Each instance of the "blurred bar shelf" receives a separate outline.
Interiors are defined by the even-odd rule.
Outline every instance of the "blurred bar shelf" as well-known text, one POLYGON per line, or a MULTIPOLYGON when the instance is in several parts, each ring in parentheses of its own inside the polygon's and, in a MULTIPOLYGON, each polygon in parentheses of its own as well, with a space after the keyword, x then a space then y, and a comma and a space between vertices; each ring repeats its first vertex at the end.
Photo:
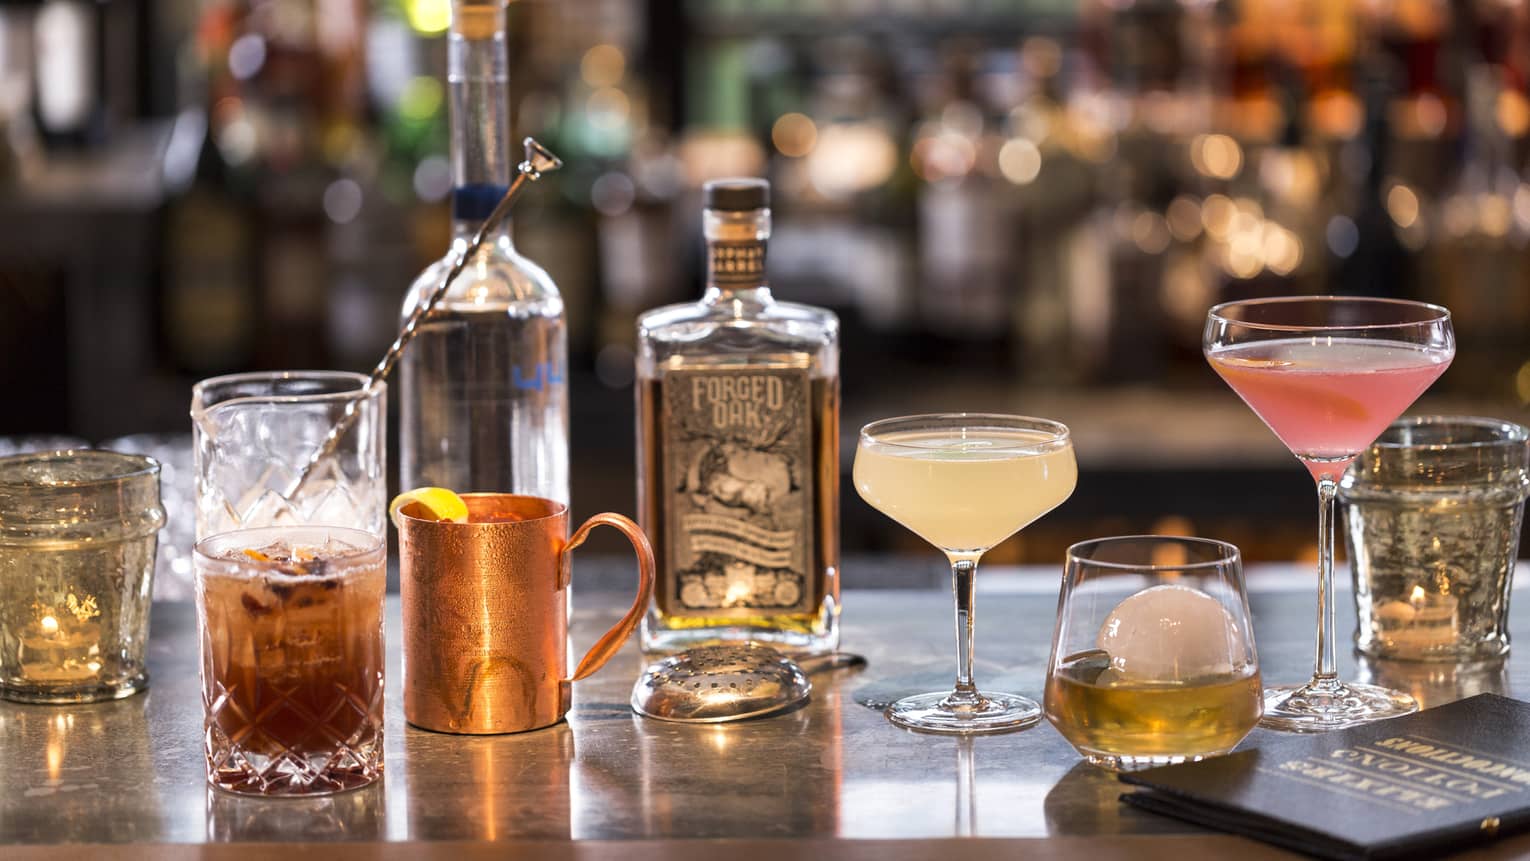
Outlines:
MULTIPOLYGON (((0 279, 13 279, 20 322, 31 326, 14 334, 23 373, 51 369, 51 380, 34 391, 41 396, 35 410, 47 414, 46 401, 62 396, 74 432, 92 438, 111 436, 120 424, 124 403, 185 402, 185 384, 162 373, 156 362, 156 271, 160 263, 162 208, 194 171, 204 120, 194 111, 174 120, 144 122, 123 130, 114 146, 48 156, 9 184, 0 196, 0 279), (63 309, 61 331, 40 331, 38 320, 49 320, 41 311, 55 305, 63 309)), ((23 398, 33 395, 33 389, 23 388, 23 398)))

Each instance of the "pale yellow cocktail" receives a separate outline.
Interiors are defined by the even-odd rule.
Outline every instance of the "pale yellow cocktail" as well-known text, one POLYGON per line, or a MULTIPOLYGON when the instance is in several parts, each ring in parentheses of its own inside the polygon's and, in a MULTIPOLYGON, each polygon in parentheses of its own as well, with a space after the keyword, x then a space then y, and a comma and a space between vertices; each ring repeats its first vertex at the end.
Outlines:
POLYGON ((977 428, 961 436, 948 431, 918 431, 888 435, 862 443, 854 464, 854 484, 865 501, 940 549, 953 554, 981 554, 1065 501, 1075 489, 1078 473, 1070 441, 1037 431, 977 428))
POLYGON ((861 431, 853 471, 854 484, 865 501, 944 552, 952 566, 956 604, 958 667, 957 681, 951 692, 932 692, 905 697, 889 705, 885 715, 895 724, 919 731, 945 733, 984 733, 1012 731, 1033 724, 1040 716, 1039 706, 1028 698, 1007 692, 979 691, 972 678, 974 634, 973 613, 975 570, 983 553, 1065 501, 1076 487, 1077 469, 1068 427, 1050 420, 998 414, 947 413, 885 419, 866 425, 861 431))

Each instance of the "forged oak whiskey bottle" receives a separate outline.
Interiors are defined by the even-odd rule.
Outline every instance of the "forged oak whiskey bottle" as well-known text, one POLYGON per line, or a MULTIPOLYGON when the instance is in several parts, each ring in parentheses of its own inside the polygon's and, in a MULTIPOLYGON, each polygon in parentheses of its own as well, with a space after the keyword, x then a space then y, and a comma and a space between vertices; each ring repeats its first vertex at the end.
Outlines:
POLYGON ((830 651, 838 647, 839 582, 838 573, 838 319, 829 310, 775 301, 765 279, 765 250, 771 227, 768 183, 757 178, 713 181, 705 187, 704 230, 708 248, 707 290, 700 302, 656 308, 639 317, 637 371, 638 502, 641 522, 654 544, 658 568, 655 598, 643 626, 644 651, 668 652, 706 643, 756 641, 796 653, 830 651))
MULTIPOLYGON (((481 249, 422 324, 398 365, 401 394, 400 489, 440 485, 457 491, 513 492, 569 502, 566 332, 562 296, 545 271, 515 251, 507 220, 481 249)), ((404 302, 403 319, 433 290, 508 188, 512 172, 508 113, 504 0, 453 0, 448 44, 453 224, 453 249, 417 277, 404 302)))

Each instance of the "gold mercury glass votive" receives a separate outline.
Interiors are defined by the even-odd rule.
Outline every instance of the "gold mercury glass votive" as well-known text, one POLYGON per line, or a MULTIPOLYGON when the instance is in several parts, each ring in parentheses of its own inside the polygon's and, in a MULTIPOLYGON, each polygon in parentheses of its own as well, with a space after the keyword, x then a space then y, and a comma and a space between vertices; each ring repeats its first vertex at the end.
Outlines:
POLYGON ((77 703, 126 697, 147 687, 145 658, 157 535, 165 517, 159 494, 159 464, 151 458, 105 451, 73 450, 0 457, 0 698, 39 703, 77 703))
POLYGON ((1084 541, 1069 548, 1046 684, 1043 714, 1089 762, 1118 772, 1195 760, 1230 752, 1259 722, 1262 712, 1261 683, 1238 548, 1208 539, 1154 536, 1128 536, 1084 541))
POLYGON ((1431 416, 1406 418, 1392 424, 1359 458, 1341 482, 1358 620, 1355 645, 1362 654, 1378 658, 1466 663, 1499 659, 1509 652, 1508 618, 1509 596, 1530 479, 1530 430, 1516 424, 1488 418, 1431 416))

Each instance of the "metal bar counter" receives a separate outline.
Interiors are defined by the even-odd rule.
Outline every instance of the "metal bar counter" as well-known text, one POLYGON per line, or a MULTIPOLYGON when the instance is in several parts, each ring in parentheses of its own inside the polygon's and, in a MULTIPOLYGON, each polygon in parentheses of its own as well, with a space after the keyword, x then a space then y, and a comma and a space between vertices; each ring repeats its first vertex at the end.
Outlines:
MULTIPOLYGON (((1110 774, 1089 767, 1046 722, 1019 733, 964 739, 912 734, 886 722, 879 707, 901 694, 949 687, 955 666, 949 591, 852 590, 845 594, 843 646, 870 658, 865 671, 817 676, 811 703, 783 716, 716 726, 671 725, 636 717, 626 701, 643 661, 634 644, 596 676, 575 686, 575 704, 567 723, 521 735, 474 737, 437 734, 406 726, 399 703, 398 605, 389 596, 386 776, 382 785, 319 799, 248 799, 211 791, 204 782, 195 613, 188 603, 159 604, 153 609, 149 692, 118 702, 68 707, 0 703, 0 858, 90 858, 355 858, 718 858, 812 857, 877 858, 956 857, 956 853, 1041 858, 1289 858, 1281 851, 1127 808, 1116 800, 1124 788, 1110 774)), ((995 571, 978 598, 978 682, 986 687, 1040 696, 1055 611, 1055 573, 1010 576, 995 571)), ((1265 679, 1295 681, 1310 674, 1315 604, 1310 577, 1291 576, 1288 588, 1252 588, 1251 600, 1265 679)), ((1341 648, 1341 673, 1407 688, 1432 706, 1481 691, 1530 696, 1530 660, 1464 674, 1428 665, 1359 665, 1341 648)), ((577 593, 573 641, 581 649, 615 620, 623 599, 614 593, 577 593)), ((1471 857, 1508 857, 1530 851, 1529 836, 1502 842, 1471 857)), ((1352 628, 1349 597, 1340 594, 1341 633, 1352 628)), ((1530 630, 1521 613, 1515 639, 1530 643, 1530 630)), ((1270 737, 1258 729, 1244 745, 1270 737)))

